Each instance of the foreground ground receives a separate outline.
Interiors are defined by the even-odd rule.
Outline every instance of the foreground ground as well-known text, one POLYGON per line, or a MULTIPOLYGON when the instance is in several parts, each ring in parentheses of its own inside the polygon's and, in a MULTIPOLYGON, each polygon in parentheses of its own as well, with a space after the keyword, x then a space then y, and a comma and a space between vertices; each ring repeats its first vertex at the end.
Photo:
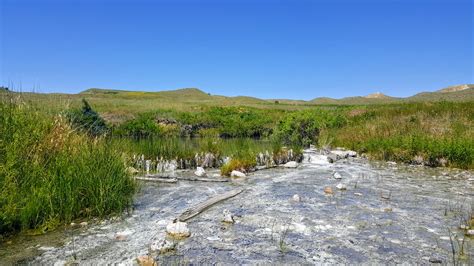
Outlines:
MULTIPOLYGON (((431 260, 452 263, 449 229, 456 233, 455 246, 464 236, 458 229, 462 220, 473 213, 474 201, 474 174, 470 171, 426 168, 419 166, 401 166, 383 163, 370 163, 362 159, 346 159, 330 165, 313 154, 313 160, 307 163, 310 154, 306 154, 306 162, 296 169, 270 169, 256 172, 246 179, 237 179, 229 183, 202 183, 180 181, 176 184, 143 183, 134 203, 134 212, 120 220, 109 220, 75 229, 68 229, 37 237, 17 237, 0 252, 0 261, 7 262, 19 261, 37 263, 69 262, 92 263, 133 263, 138 256, 147 254, 151 243, 166 236, 165 228, 168 223, 189 207, 219 193, 238 187, 246 188, 245 192, 234 198, 214 206, 187 222, 192 234, 188 239, 176 240, 177 250, 156 257, 158 261, 165 264, 180 263, 206 264, 211 263, 252 264, 269 262, 288 263, 427 263, 431 260), (236 224, 226 225, 221 222, 224 209, 231 211, 235 215, 236 224), (336 188, 337 183, 344 183, 348 190, 341 191, 336 188), (328 186, 332 187, 333 194, 326 194, 323 189, 328 186), (293 201, 294 194, 301 196, 301 201, 293 201), (333 177, 337 171, 343 178, 338 180, 333 177)), ((470 263, 474 255, 474 240, 465 237, 463 263, 470 263)), ((193 175, 189 171, 179 175, 193 175)))

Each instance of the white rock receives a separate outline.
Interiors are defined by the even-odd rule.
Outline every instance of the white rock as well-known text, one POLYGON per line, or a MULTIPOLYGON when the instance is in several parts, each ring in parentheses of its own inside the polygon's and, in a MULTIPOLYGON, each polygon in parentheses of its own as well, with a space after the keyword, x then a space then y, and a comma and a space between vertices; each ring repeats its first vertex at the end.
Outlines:
POLYGON ((290 161, 283 165, 285 168, 296 168, 298 167, 298 163, 295 161, 290 161))
POLYGON ((196 171, 194 173, 196 176, 201 177, 206 176, 206 170, 205 172, 204 168, 200 167, 197 167, 196 171))
POLYGON ((340 190, 346 190, 347 189, 346 185, 345 185, 341 183, 340 183, 336 185, 336 188, 340 190))
POLYGON ((161 239, 154 242, 150 245, 150 251, 153 252, 157 252, 160 254, 175 250, 177 244, 166 239, 161 239))
POLYGON ((335 172, 333 176, 334 176, 335 179, 342 179, 342 175, 340 173, 336 172, 335 172))
POLYGON ((467 230, 466 235, 469 236, 474 236, 474 229, 470 229, 472 230, 467 230))
POLYGON ((247 176, 243 173, 239 171, 235 170, 234 169, 231 173, 231 177, 245 177, 247 176))
POLYGON ((166 228, 166 231, 169 235, 180 238, 185 237, 189 237, 190 235, 190 231, 187 226, 187 223, 178 221, 170 223, 169 223, 166 228))
POLYGON ((348 151, 347 152, 348 156, 351 157, 356 157, 357 156, 357 152, 350 150, 348 151))
POLYGON ((301 202, 301 197, 297 194, 295 194, 294 196, 293 194, 292 201, 297 202, 301 202))
POLYGON ((229 223, 233 223, 235 222, 233 216, 231 212, 226 209, 223 212, 223 217, 222 222, 229 223))

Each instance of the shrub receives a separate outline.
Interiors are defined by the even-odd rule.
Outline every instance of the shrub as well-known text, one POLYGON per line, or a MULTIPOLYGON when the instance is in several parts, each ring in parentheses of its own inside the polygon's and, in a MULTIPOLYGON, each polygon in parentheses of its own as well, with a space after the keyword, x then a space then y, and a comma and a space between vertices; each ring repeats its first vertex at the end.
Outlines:
POLYGON ((310 112, 297 112, 295 113, 291 113, 278 123, 276 130, 275 136, 276 140, 286 145, 293 145, 301 147, 306 147, 313 143, 316 143, 319 135, 320 130, 320 126, 318 122, 310 112))
POLYGON ((67 112, 66 115, 72 125, 77 129, 79 129, 93 136, 99 136, 104 134, 108 132, 108 128, 105 122, 105 120, 100 117, 97 112, 94 111, 87 101, 84 98, 82 101, 83 105, 81 109, 78 109, 67 112))
POLYGON ((127 121, 114 130, 114 135, 130 136, 136 138, 147 138, 153 136, 160 136, 161 130, 157 123, 154 120, 154 116, 149 113, 145 113, 139 115, 134 119, 127 121))

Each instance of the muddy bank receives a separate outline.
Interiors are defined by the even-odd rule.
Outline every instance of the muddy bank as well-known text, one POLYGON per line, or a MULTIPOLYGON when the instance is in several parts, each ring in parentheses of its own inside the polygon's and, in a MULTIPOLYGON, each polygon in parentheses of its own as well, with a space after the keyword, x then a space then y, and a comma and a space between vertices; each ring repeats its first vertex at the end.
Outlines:
MULTIPOLYGON (((13 239, 12 244, 1 246, 0 261, 10 263, 19 260, 35 263, 76 262, 85 264, 108 263, 135 263, 137 256, 149 254, 151 244, 158 240, 167 238, 176 245, 175 250, 164 254, 152 256, 161 263, 200 263, 255 264, 268 262, 305 264, 320 263, 426 263, 433 261, 452 263, 451 247, 448 229, 456 233, 458 239, 464 239, 464 264, 474 257, 474 242, 472 238, 465 238, 462 231, 458 229, 465 217, 472 214, 474 202, 473 172, 459 170, 379 163, 372 163, 360 158, 341 159, 332 164, 315 152, 306 154, 305 160, 295 169, 275 168, 254 172, 248 177, 224 183, 208 183, 180 181, 174 184, 143 183, 141 191, 137 194, 133 213, 120 219, 93 223, 81 228, 62 230, 43 236, 13 239), (216 195, 237 188, 245 188, 244 192, 235 197, 219 203, 187 221, 191 236, 180 240, 170 239, 166 234, 166 226, 188 208, 216 195), (222 223, 223 210, 231 211, 236 223, 222 223), (338 189, 338 184, 344 184, 345 190, 338 189), (324 192, 327 187, 331 187, 332 193, 324 192)), ((192 171, 182 171, 179 175, 192 176, 192 171)))

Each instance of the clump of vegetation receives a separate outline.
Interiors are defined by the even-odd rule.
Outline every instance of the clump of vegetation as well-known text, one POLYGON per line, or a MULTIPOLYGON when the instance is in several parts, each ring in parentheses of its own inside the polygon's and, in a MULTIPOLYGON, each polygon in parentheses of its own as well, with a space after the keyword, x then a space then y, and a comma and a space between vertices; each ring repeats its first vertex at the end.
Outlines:
POLYGON ((154 136, 158 136, 161 134, 161 130, 157 123, 154 120, 154 116, 150 113, 144 113, 133 119, 126 121, 113 131, 114 135, 121 136, 125 136, 137 138, 146 138, 154 136))
MULTIPOLYGON (((25 229, 51 230, 58 225, 68 223, 77 218, 102 217, 115 213, 119 213, 130 206, 135 189, 135 183, 126 173, 121 154, 111 149, 103 138, 92 138, 86 134, 73 129, 67 119, 60 115, 50 116, 19 100, 13 100, 10 96, 0 100, 0 234, 6 234, 25 229)), ((98 133, 95 128, 91 132, 98 133)))
POLYGON ((317 145, 321 129, 328 128, 339 128, 346 124, 346 119, 341 115, 335 112, 331 112, 320 109, 314 109, 316 110, 292 112, 285 116, 276 126, 275 138, 277 142, 296 147, 308 147, 311 144, 317 145))
POLYGON ((74 109, 68 112, 67 111, 67 116, 70 122, 75 128, 86 132, 92 136, 99 136, 103 135, 108 132, 108 128, 106 124, 104 119, 101 118, 97 112, 93 110, 89 103, 84 99, 82 101, 83 105, 81 109, 74 109))
POLYGON ((247 159, 241 158, 242 159, 236 158, 232 158, 228 163, 224 164, 221 168, 221 175, 226 176, 230 176, 231 172, 235 170, 246 173, 247 172, 248 172, 256 166, 256 162, 255 158, 245 158, 247 159))

